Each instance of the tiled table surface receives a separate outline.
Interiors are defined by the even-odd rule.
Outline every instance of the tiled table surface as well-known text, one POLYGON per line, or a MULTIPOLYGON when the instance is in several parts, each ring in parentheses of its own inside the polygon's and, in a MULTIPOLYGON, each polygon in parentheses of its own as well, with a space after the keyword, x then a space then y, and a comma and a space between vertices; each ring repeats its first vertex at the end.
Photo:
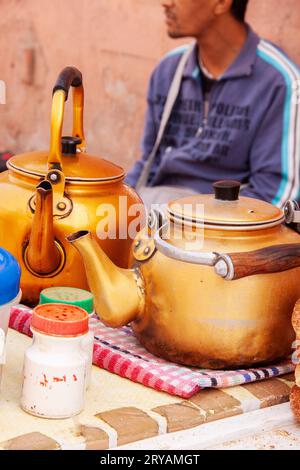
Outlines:
POLYGON ((51 420, 34 417, 21 410, 19 403, 21 388, 23 357, 25 349, 31 344, 31 339, 15 331, 10 330, 8 337, 7 364, 4 371, 0 397, 0 449, 106 449, 132 444, 151 438, 164 439, 169 433, 199 429, 215 421, 230 417, 237 417, 254 411, 288 402, 290 389, 293 384, 294 376, 290 374, 282 377, 231 388, 218 390, 209 389, 203 390, 190 399, 186 400, 153 390, 93 366, 91 387, 87 394, 85 410, 75 418, 60 420, 51 420))
POLYGON ((295 424, 291 424, 286 426, 282 426, 276 429, 265 432, 260 432, 250 436, 247 436, 241 439, 231 440, 218 445, 209 447, 209 450, 300 450, 300 426, 295 424))

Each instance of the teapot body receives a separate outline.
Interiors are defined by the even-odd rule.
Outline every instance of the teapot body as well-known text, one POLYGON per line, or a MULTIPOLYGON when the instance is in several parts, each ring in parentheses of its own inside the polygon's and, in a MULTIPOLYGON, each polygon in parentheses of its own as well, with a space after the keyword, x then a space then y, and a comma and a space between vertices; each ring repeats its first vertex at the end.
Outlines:
MULTIPOLYGON (((291 351, 294 334, 291 324, 291 318, 294 305, 300 296, 300 267, 282 272, 255 275, 231 281, 227 281, 218 275, 211 266, 188 263, 178 259, 173 259, 158 250, 147 260, 137 262, 133 249, 132 264, 139 267, 144 281, 145 299, 145 309, 131 324, 140 342, 152 353, 168 360, 187 365, 215 369, 235 368, 268 363, 287 356, 291 351)), ((203 230, 203 244, 200 251, 205 253, 236 252, 245 253, 276 245, 300 243, 300 235, 283 225, 278 225, 268 229, 250 232, 207 229, 203 230)), ((173 235, 166 243, 185 251, 190 234, 186 230, 182 237, 176 235, 181 230, 174 227, 173 235)))
POLYGON ((127 201, 128 207, 141 202, 137 194, 122 181, 93 185, 89 184, 83 185, 65 183, 65 195, 71 203, 72 209, 66 216, 53 215, 54 232, 56 243, 60 246, 61 254, 61 262, 56 272, 48 275, 38 275, 32 271, 26 262, 25 253, 33 226, 34 213, 31 202, 35 195, 36 186, 43 178, 34 178, 25 174, 17 173, 11 169, 0 174, 0 246, 11 252, 18 260, 22 269, 21 288, 23 293, 22 302, 32 306, 37 304, 40 291, 47 287, 56 286, 69 286, 87 289, 88 286, 85 273, 80 255, 67 243, 65 237, 73 231, 85 227, 92 232, 103 249, 118 266, 128 267, 130 250, 132 241, 129 237, 120 238, 119 233, 127 230, 127 225, 131 219, 127 217, 127 212, 119 214, 120 197, 127 201), (103 213, 102 209, 104 205, 112 207, 117 215, 115 228, 116 236, 104 239, 100 224, 103 219, 103 213))
POLYGON ((79 254, 74 251, 66 241, 66 236, 72 232, 83 228, 91 231, 102 248, 118 266, 127 267, 132 239, 126 234, 131 218, 128 214, 132 205, 142 203, 137 194, 123 182, 125 175, 122 168, 102 158, 87 154, 83 122, 84 108, 84 92, 81 72, 73 67, 66 67, 60 72, 53 90, 50 129, 50 143, 48 151, 35 151, 14 156, 7 163, 8 170, 0 175, 0 245, 12 253, 18 260, 22 269, 21 287, 23 292, 22 302, 32 306, 38 302, 40 291, 47 287, 56 286, 68 286, 86 289, 88 286, 83 264, 79 254), (71 136, 62 136, 65 105, 71 87, 73 92, 73 127, 71 136), (105 234, 105 223, 101 224, 108 211, 113 220, 112 233, 105 234))
POLYGON ((138 339, 150 352, 159 357, 185 365, 213 369, 230 369, 268 364, 288 356, 292 349, 295 335, 291 323, 293 308, 300 295, 300 235, 284 224, 286 213, 295 223, 296 215, 293 211, 284 211, 265 202, 249 198, 239 197, 238 191, 240 186, 239 182, 223 181, 215 183, 216 195, 200 195, 169 202, 167 207, 153 210, 147 226, 136 237, 132 246, 130 263, 131 269, 119 269, 103 252, 90 233, 83 230, 69 236, 68 240, 82 256, 90 288, 94 294, 96 311, 103 322, 109 327, 116 328, 130 323, 138 339))

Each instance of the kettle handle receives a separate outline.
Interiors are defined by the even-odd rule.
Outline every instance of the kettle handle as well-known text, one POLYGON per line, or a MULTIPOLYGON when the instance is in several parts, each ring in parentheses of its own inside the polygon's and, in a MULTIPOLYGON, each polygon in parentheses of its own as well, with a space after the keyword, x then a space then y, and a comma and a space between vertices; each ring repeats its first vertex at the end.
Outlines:
POLYGON ((57 90, 61 90, 65 91, 66 97, 65 96, 65 101, 67 101, 68 97, 68 93, 71 86, 77 88, 82 86, 82 75, 80 71, 74 67, 65 67, 61 72, 58 77, 56 81, 55 85, 53 89, 53 95, 57 90))
POLYGON ((78 146, 79 150, 83 152, 85 149, 86 144, 84 134, 83 125, 84 91, 82 83, 82 75, 80 71, 74 67, 65 67, 59 75, 53 90, 53 94, 51 116, 50 147, 48 158, 48 170, 58 170, 62 171, 62 151, 61 144, 63 121, 64 117, 65 101, 67 101, 70 87, 73 87, 73 129, 72 136, 80 138, 81 142, 78 146))
POLYGON ((225 254, 219 254, 218 259, 214 267, 217 274, 227 280, 235 280, 254 275, 263 274, 267 274, 281 272, 300 267, 300 246, 299 242, 294 244, 286 244, 271 246, 261 249, 249 252, 225 254))
MULTIPOLYGON (((224 253, 193 251, 189 251, 175 246, 162 238, 165 231, 168 240, 168 234, 165 229, 168 229, 168 221, 154 233, 154 241, 156 249, 163 254, 178 261, 182 261, 188 263, 214 267, 215 273, 226 280, 235 280, 254 275, 276 273, 281 272, 300 267, 300 243, 276 245, 249 252, 233 253, 226 254, 224 253)), ((139 260, 135 254, 135 258, 139 260)))

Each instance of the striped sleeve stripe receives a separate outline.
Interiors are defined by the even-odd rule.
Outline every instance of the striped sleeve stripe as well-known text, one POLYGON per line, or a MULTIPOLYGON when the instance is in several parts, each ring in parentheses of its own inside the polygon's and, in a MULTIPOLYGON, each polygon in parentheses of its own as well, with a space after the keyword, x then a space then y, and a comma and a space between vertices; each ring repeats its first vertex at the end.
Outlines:
POLYGON ((265 61, 270 64, 280 72, 285 80, 287 90, 285 102, 283 122, 282 159, 282 179, 277 193, 272 202, 281 208, 288 199, 296 199, 299 195, 300 150, 300 112, 299 105, 296 93, 297 88, 300 84, 300 74, 296 66, 289 61, 287 57, 272 45, 262 39, 258 47, 258 55, 265 61))
POLYGON ((182 55, 190 46, 189 44, 185 44, 187 45, 180 46, 168 52, 165 56, 166 57, 170 57, 178 55, 182 55))

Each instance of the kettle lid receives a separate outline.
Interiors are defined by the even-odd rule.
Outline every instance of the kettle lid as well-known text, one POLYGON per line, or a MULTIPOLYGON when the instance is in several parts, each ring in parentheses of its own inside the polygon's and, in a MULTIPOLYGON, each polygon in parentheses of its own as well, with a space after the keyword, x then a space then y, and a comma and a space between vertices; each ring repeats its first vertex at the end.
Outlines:
POLYGON ((17 297, 20 290, 20 284, 21 270, 18 262, 9 252, 2 248, 0 248, 0 306, 9 303, 17 297))
POLYGON ((169 203, 168 208, 169 217, 174 220, 196 225, 203 225, 208 228, 232 230, 242 229, 245 230, 256 230, 278 225, 284 221, 284 214, 282 210, 275 206, 264 201, 252 198, 240 196, 239 193, 241 184, 236 181, 223 180, 213 184, 214 194, 189 196, 169 203))
MULTIPOLYGON (((124 170, 120 167, 106 160, 99 157, 90 155, 84 152, 80 152, 74 153, 70 151, 70 153, 62 155, 62 160, 63 170, 66 181, 72 182, 107 182, 119 180, 124 178, 125 174, 124 170)), ((46 176, 48 172, 48 151, 43 152, 30 152, 17 155, 11 158, 7 164, 8 169, 34 177, 42 178, 46 176)))

